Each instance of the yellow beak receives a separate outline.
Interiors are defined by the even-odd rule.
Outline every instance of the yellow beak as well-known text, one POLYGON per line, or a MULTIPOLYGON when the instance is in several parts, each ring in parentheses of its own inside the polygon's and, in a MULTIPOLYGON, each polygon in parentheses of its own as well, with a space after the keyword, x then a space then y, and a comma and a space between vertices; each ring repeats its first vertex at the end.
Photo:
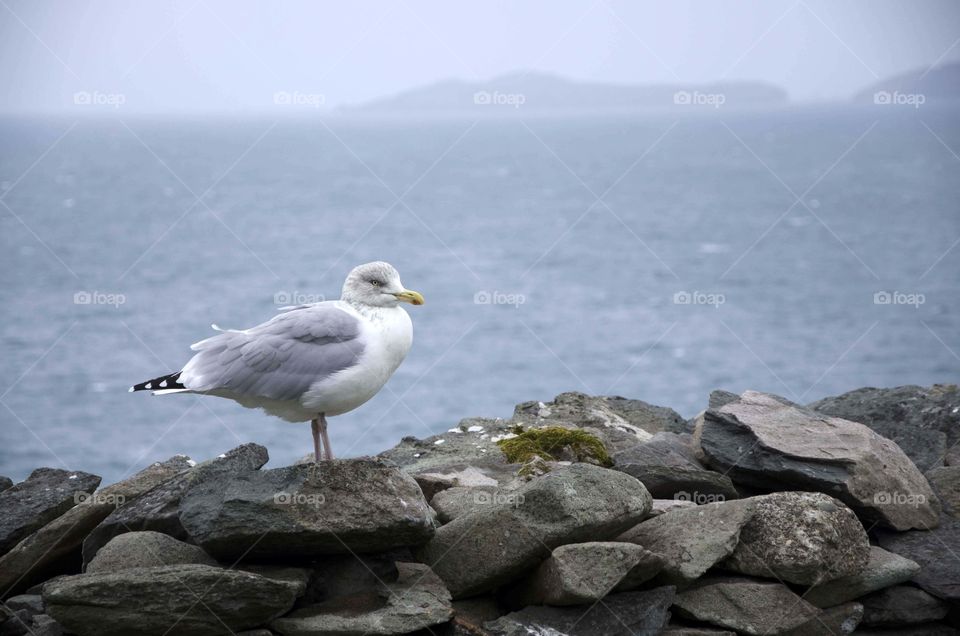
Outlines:
POLYGON ((404 291, 394 294, 397 299, 402 302, 408 302, 414 305, 423 305, 425 301, 422 295, 416 291, 408 290, 404 290, 404 291))

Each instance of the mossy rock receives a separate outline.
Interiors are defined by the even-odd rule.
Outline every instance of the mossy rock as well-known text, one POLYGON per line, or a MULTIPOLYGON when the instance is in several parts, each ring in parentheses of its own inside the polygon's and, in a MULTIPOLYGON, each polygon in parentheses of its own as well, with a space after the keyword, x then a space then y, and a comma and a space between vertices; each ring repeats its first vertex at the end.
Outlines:
POLYGON ((577 461, 597 464, 608 467, 614 465, 602 441, 597 437, 581 429, 572 429, 554 426, 536 429, 524 430, 518 426, 513 431, 516 436, 496 442, 510 463, 527 464, 537 458, 552 461, 558 461, 562 452, 568 449, 575 456, 577 461))

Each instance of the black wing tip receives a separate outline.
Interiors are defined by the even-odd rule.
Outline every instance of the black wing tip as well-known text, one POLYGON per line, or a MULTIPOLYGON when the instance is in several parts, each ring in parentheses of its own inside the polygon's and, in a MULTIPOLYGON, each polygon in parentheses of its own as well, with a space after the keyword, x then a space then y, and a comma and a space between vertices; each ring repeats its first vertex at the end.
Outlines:
POLYGON ((141 383, 134 385, 128 389, 128 392, 133 392, 149 390, 185 389, 186 387, 178 381, 181 371, 151 379, 141 383))

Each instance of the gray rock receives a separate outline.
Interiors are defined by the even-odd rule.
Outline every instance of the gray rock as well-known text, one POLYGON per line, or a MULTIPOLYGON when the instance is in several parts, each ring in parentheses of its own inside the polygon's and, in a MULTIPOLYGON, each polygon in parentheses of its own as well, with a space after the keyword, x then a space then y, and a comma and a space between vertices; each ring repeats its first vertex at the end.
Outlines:
POLYGON ((31 616, 44 613, 44 606, 42 596, 33 594, 26 594, 9 597, 5 602, 6 607, 10 610, 15 612, 21 610, 26 611, 31 616))
POLYGON ((689 434, 679 434, 668 432, 655 433, 648 441, 638 443, 611 454, 615 466, 629 465, 652 466, 667 466, 692 469, 700 469, 704 468, 697 459, 691 446, 692 438, 689 434))
POLYGON ((646 550, 635 544, 620 542, 589 542, 559 546, 528 576, 510 585, 503 593, 503 597, 513 607, 518 609, 528 605, 553 605, 557 606, 587 604, 598 601, 612 592, 615 588, 640 561, 646 550))
POLYGON ((133 531, 148 530, 160 532, 182 540, 188 537, 179 519, 179 502, 184 493, 191 485, 222 475, 235 475, 241 472, 258 469, 269 460, 267 449, 257 444, 249 443, 235 448, 216 458, 197 465, 189 470, 177 473, 146 491, 131 502, 114 511, 88 535, 83 544, 83 560, 85 565, 89 563, 99 549, 117 535, 133 531))
POLYGON ((920 571, 920 566, 915 562, 876 546, 870 546, 868 563, 863 570, 856 574, 835 579, 809 589, 804 596, 805 600, 819 607, 823 608, 844 603, 881 589, 907 581, 920 571))
POLYGON ((932 595, 945 600, 956 601, 960 600, 960 568, 954 555, 960 554, 960 521, 947 517, 941 526, 929 531, 914 531, 901 533, 877 532, 878 543, 885 549, 915 562, 922 568, 911 580, 932 595))
POLYGON ((659 634, 669 619, 669 608, 675 597, 675 588, 667 586, 645 591, 627 592, 612 595, 605 598, 602 603, 595 604, 585 611, 583 607, 565 607, 531 606, 484 624, 485 629, 493 636, 608 636, 635 636, 659 634))
POLYGON ((0 492, 1 492, 10 488, 14 485, 14 482, 8 477, 0 475, 0 492))
POLYGON ((735 483, 767 490, 807 490, 827 493, 846 503, 869 525, 875 523, 898 530, 935 527, 939 519, 939 506, 926 480, 899 447, 862 424, 817 413, 770 394, 746 391, 739 400, 705 412, 693 435, 707 463, 713 468, 729 474, 735 483))
POLYGON ((28 611, 24 610, 13 611, 4 609, 4 615, 8 617, 0 624, 0 636, 21 636, 29 633, 30 628, 32 621, 28 611))
POLYGON ((363 594, 352 597, 341 597, 325 603, 299 609, 271 623, 271 629, 285 636, 339 636, 347 634, 385 635, 404 634, 446 622, 452 617, 450 596, 440 580, 425 565, 416 563, 397 563, 400 575, 396 582, 387 584, 387 589, 383 593, 363 594))
POLYGON ((63 636, 64 632, 63 627, 51 617, 45 614, 41 614, 33 617, 33 623, 31 629, 31 636, 63 636))
POLYGON ((821 610, 809 604, 783 584, 736 577, 711 577, 700 580, 688 589, 678 594, 674 605, 681 617, 705 622, 755 636, 783 633, 806 623, 820 614, 821 610))
POLYGON ((341 555, 325 557, 316 563, 316 575, 309 587, 304 598, 299 601, 298 606, 313 605, 340 597, 350 597, 386 590, 386 584, 396 582, 399 577, 399 571, 395 561, 389 554, 383 555, 341 555))
POLYGON ((648 439, 654 434, 663 431, 681 432, 686 421, 671 408, 652 405, 642 401, 613 396, 590 396, 576 392, 568 392, 556 396, 553 401, 547 403, 532 401, 519 404, 515 407, 512 422, 532 426, 567 425, 590 429, 604 440, 610 452, 614 452, 648 439))
POLYGON ((676 624, 669 624, 666 629, 660 632, 660 636, 736 636, 736 632, 727 630, 701 627, 693 627, 676 624))
POLYGON ((956 517, 960 512, 960 465, 935 467, 924 474, 946 512, 956 517))
POLYGON ((697 506, 697 504, 690 500, 672 499, 659 499, 653 498, 652 507, 649 516, 651 518, 663 514, 668 511, 680 508, 692 508, 697 506))
POLYGON ((744 574, 776 579, 782 582, 810 585, 860 573, 866 566, 869 559, 869 539, 863 527, 852 511, 839 501, 821 493, 799 492, 783 492, 750 498, 754 503, 754 514, 741 530, 739 543, 730 557, 723 562, 722 567, 744 574))
POLYGON ((512 501, 495 504, 459 517, 439 528, 432 541, 416 551, 417 559, 430 565, 446 584, 455 599, 485 592, 512 580, 547 557, 552 549, 560 545, 591 540, 609 540, 646 517, 651 505, 651 498, 641 483, 629 475, 587 464, 574 464, 567 467, 560 467, 543 476, 535 478, 515 492, 512 501), (455 548, 454 558, 447 558, 455 548))
POLYGON ((24 539, 0 559, 0 590, 20 591, 59 572, 70 571, 75 572, 76 555, 87 535, 120 506, 132 501, 142 493, 189 466, 187 457, 180 455, 148 467, 127 480, 108 486, 89 496, 83 496, 80 503, 24 539))
POLYGON ((218 559, 290 557, 294 558, 354 552, 369 553, 425 543, 434 533, 433 514, 415 481, 388 462, 370 457, 291 466, 284 468, 210 477, 191 487, 180 501, 180 521, 192 539, 218 559))
POLYGON ((640 548, 640 558, 616 587, 613 591, 618 592, 631 591, 638 588, 643 584, 655 578, 663 569, 666 562, 663 557, 646 549, 641 546, 635 546, 640 548))
POLYGON ((0 492, 0 510, 4 511, 0 519, 0 555, 5 554, 24 538, 61 515, 74 506, 87 494, 92 493, 102 481, 100 477, 89 473, 48 468, 38 468, 24 481, 0 492))
POLYGON ((784 633, 784 636, 822 636, 826 634, 833 636, 841 636, 852 633, 856 630, 864 616, 864 606, 859 603, 847 603, 826 609, 819 615, 805 623, 784 633))
POLYGON ((708 399, 708 409, 718 409, 725 405, 739 400, 740 396, 735 393, 719 389, 711 392, 711 393, 708 399))
POLYGON ((735 501, 706 504, 702 506, 675 509, 641 523, 618 537, 617 541, 626 541, 640 545, 664 558, 665 565, 657 580, 675 584, 689 583, 701 577, 707 570, 733 553, 740 539, 741 530, 753 514, 755 504, 750 500, 735 501))
POLYGON ((864 607, 863 625, 874 627, 884 627, 937 621, 946 617, 949 609, 945 603, 920 589, 908 586, 894 586, 869 595, 858 600, 864 607))
POLYGON ((890 388, 862 388, 837 396, 825 398, 811 404, 810 408, 834 416, 861 423, 869 427, 884 437, 896 442, 921 471, 943 465, 946 449, 955 446, 960 440, 960 389, 955 385, 934 385, 930 387, 906 386, 890 388))
POLYGON ((217 562, 199 547, 185 543, 167 535, 151 531, 139 531, 118 535, 100 549, 84 571, 88 573, 100 573, 115 572, 126 569, 184 564, 199 564, 217 566, 217 562))
POLYGON ((641 481, 654 498, 687 500, 697 503, 709 503, 740 498, 730 478, 717 472, 696 468, 684 468, 672 466, 662 466, 616 463, 614 469, 627 473, 641 481))
POLYGON ((43 594, 48 613, 69 631, 82 636, 98 636, 161 635, 171 633, 189 636, 223 632, 226 625, 232 632, 257 627, 287 612, 294 603, 294 595, 289 585, 248 572, 191 564, 122 570, 114 573, 86 574, 60 578, 45 584, 43 594), (196 590, 203 590, 202 603, 198 602, 196 590))
POLYGON ((478 509, 487 508, 498 500, 507 501, 510 496, 506 493, 497 493, 496 488, 486 487, 466 487, 456 486, 440 492, 435 495, 430 505, 436 511, 438 520, 442 523, 447 523, 457 517, 478 509))
POLYGON ((904 626, 893 628, 871 628, 861 627, 855 632, 856 636, 956 636, 960 635, 960 631, 950 626, 940 623, 928 623, 920 625, 904 626))
POLYGON ((279 565, 242 563, 236 566, 236 569, 253 573, 283 584, 287 585, 296 598, 300 598, 305 594, 315 574, 313 569, 279 565))

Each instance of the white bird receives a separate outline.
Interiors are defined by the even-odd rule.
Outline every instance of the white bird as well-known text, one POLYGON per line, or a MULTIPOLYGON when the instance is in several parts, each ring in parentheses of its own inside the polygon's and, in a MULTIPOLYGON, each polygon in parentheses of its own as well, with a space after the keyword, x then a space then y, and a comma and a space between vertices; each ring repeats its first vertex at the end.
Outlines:
POLYGON ((412 344, 412 324, 409 315, 398 303, 424 304, 421 293, 405 289, 395 268, 386 262, 371 262, 354 268, 343 283, 340 300, 320 302, 285 308, 283 313, 257 326, 243 330, 224 330, 212 325, 220 333, 190 346, 196 353, 181 370, 134 385, 129 391, 152 390, 154 395, 193 393, 229 398, 248 408, 258 408, 290 422, 311 421, 316 462, 321 459, 321 439, 324 459, 332 459, 333 455, 328 436, 326 417, 339 415, 357 408, 378 393, 406 356, 412 344))

